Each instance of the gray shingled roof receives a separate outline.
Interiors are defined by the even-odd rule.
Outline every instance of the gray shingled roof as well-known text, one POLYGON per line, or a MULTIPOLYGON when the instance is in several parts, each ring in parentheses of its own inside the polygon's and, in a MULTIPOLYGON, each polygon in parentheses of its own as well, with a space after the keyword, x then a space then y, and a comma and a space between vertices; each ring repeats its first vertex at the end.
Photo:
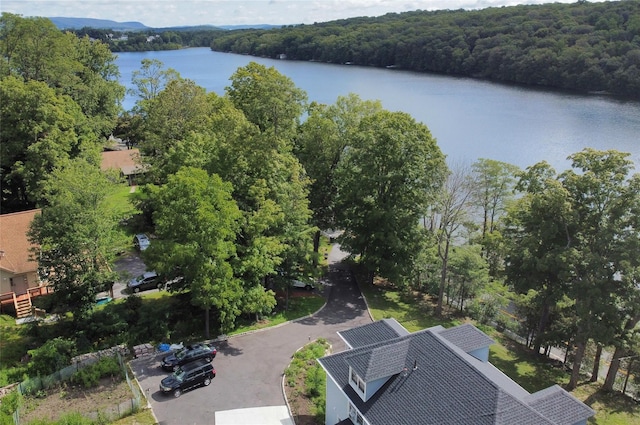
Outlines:
POLYGON ((359 347, 371 344, 375 342, 387 341, 409 333, 394 319, 385 319, 380 321, 338 332, 338 333, 351 348, 359 347))
MULTIPOLYGON (((504 387, 503 377, 495 378, 490 372, 477 370, 477 366, 482 363, 467 354, 442 337, 440 330, 434 328, 399 337, 389 342, 380 341, 318 359, 321 364, 337 384, 372 425, 433 425, 454 424, 493 425, 562 425, 566 423, 552 421, 526 402, 522 396, 529 394, 511 381, 513 387, 504 387), (393 375, 366 403, 349 385, 349 363, 357 356, 364 356, 390 343, 395 344, 401 342, 408 343, 404 366, 399 373, 393 375), (511 394, 516 387, 521 389, 511 394)), ((587 419, 593 413, 585 412, 581 419, 587 419)), ((359 335, 364 335, 364 329, 359 329, 359 335)), ((542 399, 543 394, 530 400, 542 399)))
POLYGON ((409 340, 402 340, 392 344, 385 345, 369 350, 365 350, 346 357, 346 361, 365 382, 369 382, 396 374, 401 372, 405 366, 407 353, 409 346, 409 340))
POLYGON ((440 335, 463 350, 464 352, 468 353, 477 349, 489 347, 491 345, 496 342, 491 339, 491 338, 471 324, 465 324, 441 331, 440 335))
POLYGON ((556 424, 571 425, 587 417, 594 415, 595 413, 592 409, 583 403, 579 402, 576 398, 557 385, 545 389, 537 392, 525 398, 525 402, 537 410, 544 416, 550 419, 556 424))

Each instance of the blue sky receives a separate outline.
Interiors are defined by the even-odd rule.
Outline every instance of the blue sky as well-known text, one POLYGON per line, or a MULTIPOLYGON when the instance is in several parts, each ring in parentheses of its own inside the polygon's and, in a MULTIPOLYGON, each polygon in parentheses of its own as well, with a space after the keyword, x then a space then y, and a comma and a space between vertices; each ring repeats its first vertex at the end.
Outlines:
MULTIPOLYGON (((399 12, 419 10, 456 9, 475 9, 508 5, 549 3, 550 0, 360 0, 127 0, 1 0, 0 10, 25 16, 64 17, 73 17, 107 19, 120 22, 137 21, 151 27, 161 27, 208 24, 216 25, 255 24, 290 24, 322 22, 338 19, 362 16, 378 16, 391 12, 399 12)), ((571 3, 576 0, 555 0, 555 2, 571 3)))

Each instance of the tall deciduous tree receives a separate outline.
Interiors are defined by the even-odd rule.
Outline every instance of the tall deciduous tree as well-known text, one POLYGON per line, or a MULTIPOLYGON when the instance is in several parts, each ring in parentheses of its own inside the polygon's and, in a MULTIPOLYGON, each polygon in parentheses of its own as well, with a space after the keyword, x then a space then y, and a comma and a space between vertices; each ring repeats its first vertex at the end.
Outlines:
POLYGON ((3 76, 14 75, 26 81, 41 81, 55 90, 57 94, 70 96, 81 108, 82 113, 90 119, 88 124, 96 136, 107 136, 115 125, 120 103, 126 90, 119 83, 117 79, 119 72, 113 55, 106 44, 96 41, 91 41, 88 37, 80 38, 71 33, 63 33, 48 19, 39 17, 25 18, 15 15, 3 13, 0 23, 0 47, 4 60, 0 68, 3 76))
POLYGON ((521 177, 517 187, 524 195, 515 202, 508 212, 503 230, 507 247, 506 251, 505 268, 507 282, 519 293, 524 294, 531 293, 530 305, 535 305, 537 318, 530 318, 535 321, 534 351, 538 353, 545 340, 545 333, 548 329, 550 317, 553 310, 563 297, 567 295, 569 283, 573 275, 573 265, 577 256, 571 240, 574 229, 574 214, 569 193, 557 179, 556 172, 548 164, 543 162, 528 168, 521 177))
POLYGON ((397 282, 401 282, 410 274, 424 238, 423 230, 419 226, 420 218, 431 204, 445 177, 446 169, 444 157, 426 126, 417 122, 405 113, 382 111, 362 118, 358 135, 344 155, 337 172, 338 192, 337 203, 338 223, 345 232, 340 239, 349 252, 361 255, 361 261, 368 270, 371 278, 376 272, 397 282))
POLYGON ((516 177, 520 169, 516 166, 496 160, 481 158, 472 165, 473 193, 473 203, 479 209, 482 216, 481 237, 481 243, 483 247, 483 255, 489 262, 491 275, 496 276, 499 268, 502 263, 499 252, 499 247, 501 239, 497 226, 499 218, 505 214, 505 208, 509 201, 513 199, 516 177))
POLYGON ((625 308, 620 308, 627 302, 630 292, 637 290, 633 279, 621 278, 632 273, 640 261, 630 250, 639 247, 640 232, 637 215, 640 196, 638 175, 629 177, 633 164, 628 158, 629 154, 611 150, 607 151, 587 149, 569 156, 573 168, 561 174, 561 179, 571 196, 576 225, 572 243, 578 252, 580 260, 575 262, 575 275, 571 282, 570 295, 575 301, 577 328, 575 341, 577 346, 574 364, 568 388, 573 389, 577 385, 581 361, 588 340, 592 339, 597 343, 608 344, 612 333, 623 327, 627 320, 625 308))
POLYGON ((157 59, 143 59, 141 62, 141 68, 133 72, 132 77, 132 83, 135 88, 131 89, 131 94, 138 97, 137 104, 138 109, 145 110, 145 103, 156 98, 165 87, 172 81, 180 78, 179 73, 172 68, 165 69, 163 63, 157 59))
POLYGON ((216 175, 208 175, 205 170, 194 168, 184 168, 170 176, 166 184, 157 190, 154 203, 157 207, 154 217, 158 239, 145 253, 149 265, 165 275, 173 277, 179 274, 183 279, 173 284, 177 290, 182 287, 190 288, 192 304, 205 310, 205 336, 209 338, 209 310, 215 306, 220 318, 222 332, 232 328, 236 318, 242 310, 241 300, 244 292, 241 283, 234 275, 232 264, 235 253, 235 239, 238 231, 241 214, 231 195, 232 187, 216 175))
POLYGON ((509 281, 521 290, 535 289, 540 296, 541 316, 538 328, 538 336, 542 333, 550 309, 566 297, 573 302, 575 334, 573 340, 576 346, 573 368, 568 388, 575 389, 587 343, 591 340, 599 345, 620 344, 611 337, 623 334, 630 317, 636 316, 629 304, 634 302, 637 289, 633 276, 640 260, 634 251, 640 246, 638 209, 640 195, 638 175, 630 176, 632 165, 626 153, 587 149, 569 156, 573 167, 557 177, 551 168, 542 163, 528 169, 518 185, 527 193, 508 214, 506 233, 510 241, 510 250, 507 259, 507 274, 509 281))
POLYGON ((228 172, 227 176, 234 186, 234 196, 245 216, 238 251, 244 282, 264 282, 267 276, 277 271, 286 275, 300 273, 301 269, 307 268, 312 256, 311 247, 313 228, 310 224, 311 213, 308 204, 308 179, 299 161, 293 154, 293 139, 306 102, 306 93, 296 87, 290 79, 280 74, 273 68, 267 68, 252 62, 245 67, 238 69, 231 77, 232 85, 226 89, 226 98, 246 117, 243 125, 232 131, 229 136, 221 135, 221 155, 217 162, 220 167, 228 172), (247 129, 246 122, 253 124, 254 131, 247 129))
POLYGON ((312 104, 309 110, 309 116, 301 126, 299 134, 296 139, 295 152, 311 181, 309 195, 310 207, 313 212, 313 222, 318 228, 314 238, 314 252, 318 251, 320 236, 320 229, 334 229, 336 225, 335 201, 337 194, 337 188, 335 178, 336 171, 343 154, 352 143, 360 127, 360 121, 365 117, 381 111, 382 107, 380 101, 363 101, 356 94, 351 94, 345 97, 339 97, 334 105, 312 104))
POLYGON ((70 97, 59 95, 44 83, 36 81, 23 81, 15 77, 11 76, 0 80, 0 97, 3 101, 0 105, 0 162, 2 169, 2 212, 21 210, 46 203, 42 188, 42 182, 54 169, 64 166, 67 160, 80 157, 97 162, 98 154, 93 143, 85 136, 90 132, 86 127, 87 120, 76 103, 70 97))
POLYGON ((436 236, 437 250, 441 263, 440 277, 436 315, 441 316, 444 301, 445 287, 449 270, 449 259, 452 246, 461 229, 470 220, 472 189, 469 179, 469 171, 464 165, 456 164, 448 175, 435 203, 432 207, 431 223, 430 227, 436 236))
POLYGON ((472 165, 473 179, 475 183, 473 201, 481 210, 483 219, 482 224, 482 238, 484 239, 486 234, 496 230, 496 226, 497 218, 504 212, 506 203, 513 198, 513 190, 516 180, 516 176, 520 169, 516 166, 499 161, 481 158, 472 165))
POLYGON ((305 92, 296 87, 294 83, 287 77, 281 74, 273 67, 269 68, 251 61, 247 66, 239 68, 231 77, 231 86, 226 88, 226 93, 236 107, 243 111, 248 120, 258 126, 261 132, 269 132, 277 137, 288 139, 292 139, 295 133, 306 104, 307 96, 305 92))
POLYGON ((177 78, 171 80, 163 90, 144 104, 145 122, 144 126, 145 140, 139 144, 140 149, 144 156, 144 161, 149 167, 146 178, 153 183, 160 184, 166 181, 167 176, 176 172, 187 158, 181 158, 173 153, 181 149, 180 145, 188 138, 198 134, 208 134, 210 127, 213 101, 217 96, 213 93, 208 94, 205 89, 187 79, 177 78))
POLYGON ((94 303, 96 294, 105 289, 105 284, 112 282, 116 277, 109 266, 115 255, 112 248, 117 237, 116 229, 118 221, 107 204, 106 197, 113 192, 116 186, 112 179, 100 171, 98 167, 80 159, 75 159, 64 167, 54 170, 46 182, 44 189, 47 204, 34 219, 29 234, 30 241, 39 247, 37 254, 39 272, 44 280, 53 286, 55 298, 61 306, 67 306, 74 314, 74 320, 81 320, 94 303))

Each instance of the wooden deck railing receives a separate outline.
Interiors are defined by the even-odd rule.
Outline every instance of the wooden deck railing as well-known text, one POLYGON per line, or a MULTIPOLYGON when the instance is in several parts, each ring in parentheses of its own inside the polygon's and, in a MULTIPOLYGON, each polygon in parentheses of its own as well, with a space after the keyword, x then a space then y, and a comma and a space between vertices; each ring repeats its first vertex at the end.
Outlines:
POLYGON ((49 286, 40 286, 38 287, 28 288, 27 293, 23 294, 15 294, 15 292, 8 292, 0 294, 0 304, 2 305, 9 304, 13 303, 14 305, 18 302, 23 300, 40 296, 48 294, 53 292, 53 288, 49 286))

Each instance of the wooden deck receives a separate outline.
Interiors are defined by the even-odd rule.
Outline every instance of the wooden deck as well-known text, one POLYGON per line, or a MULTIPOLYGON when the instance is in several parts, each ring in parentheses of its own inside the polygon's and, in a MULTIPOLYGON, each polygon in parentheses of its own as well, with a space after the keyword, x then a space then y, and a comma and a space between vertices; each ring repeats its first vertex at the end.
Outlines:
POLYGON ((20 318, 28 316, 32 314, 32 304, 31 299, 39 296, 48 294, 53 292, 53 289, 49 286, 39 286, 41 287, 29 288, 25 294, 16 294, 13 292, 9 292, 0 294, 0 306, 13 305, 15 309, 17 318, 20 318))

